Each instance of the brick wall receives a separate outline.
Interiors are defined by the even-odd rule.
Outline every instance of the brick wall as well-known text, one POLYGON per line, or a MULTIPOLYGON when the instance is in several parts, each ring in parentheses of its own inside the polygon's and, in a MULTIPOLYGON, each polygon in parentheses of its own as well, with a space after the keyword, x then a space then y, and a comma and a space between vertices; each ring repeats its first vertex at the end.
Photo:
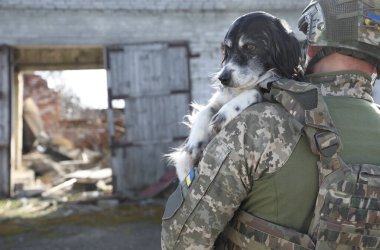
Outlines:
POLYGON ((37 75, 29 74, 24 74, 24 99, 31 97, 36 104, 39 109, 44 126, 45 131, 50 135, 54 134, 58 131, 59 127, 59 122, 61 114, 61 106, 60 99, 57 92, 48 88, 47 83, 44 79, 37 75))
MULTIPOLYGON (((31 97, 39 109, 45 132, 52 138, 56 138, 62 136, 68 140, 76 147, 81 149, 86 148, 96 150, 109 147, 108 130, 106 110, 96 110, 84 109, 79 111, 76 118, 67 118, 67 111, 63 106, 62 93, 56 92, 55 90, 49 89, 46 81, 38 75, 23 73, 24 87, 24 99, 31 97)), ((119 140, 125 133, 125 114, 119 110, 114 110, 114 114, 115 140, 119 140)))

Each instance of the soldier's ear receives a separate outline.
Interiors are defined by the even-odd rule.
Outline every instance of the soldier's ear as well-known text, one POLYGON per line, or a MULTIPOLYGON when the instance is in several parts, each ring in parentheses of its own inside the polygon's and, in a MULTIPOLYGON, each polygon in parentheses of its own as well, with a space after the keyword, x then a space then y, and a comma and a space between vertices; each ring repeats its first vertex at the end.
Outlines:
POLYGON ((321 47, 317 46, 308 46, 307 53, 307 54, 309 58, 313 58, 321 49, 321 47))

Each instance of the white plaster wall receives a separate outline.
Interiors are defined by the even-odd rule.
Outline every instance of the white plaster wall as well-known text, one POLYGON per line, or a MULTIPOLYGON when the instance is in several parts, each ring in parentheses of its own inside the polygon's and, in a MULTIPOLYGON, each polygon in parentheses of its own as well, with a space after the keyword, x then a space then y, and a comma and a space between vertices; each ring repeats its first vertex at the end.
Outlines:
MULTIPOLYGON (((80 0, 0 0, 0 44, 7 44, 15 46, 88 45, 98 45, 105 46, 115 44, 155 42, 160 41, 167 42, 184 41, 189 43, 192 54, 199 54, 199 57, 190 59, 190 64, 193 98, 200 103, 205 101, 210 97, 211 88, 204 86, 208 84, 208 76, 219 69, 220 61, 220 45, 227 29, 232 21, 242 14, 256 10, 264 10, 287 20, 296 31, 297 20, 301 11, 307 4, 309 0, 258 0, 254 1, 232 0, 143 0, 80 0)), ((296 33, 301 37, 300 33, 296 33)))

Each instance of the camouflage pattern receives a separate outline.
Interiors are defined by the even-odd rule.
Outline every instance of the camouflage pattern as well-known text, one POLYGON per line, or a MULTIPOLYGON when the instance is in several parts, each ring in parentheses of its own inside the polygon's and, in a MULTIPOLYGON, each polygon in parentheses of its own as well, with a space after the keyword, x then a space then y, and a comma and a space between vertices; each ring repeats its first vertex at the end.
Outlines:
POLYGON ((235 215, 233 219, 217 242, 216 245, 216 249, 226 249, 230 250, 241 249, 275 249, 290 250, 313 249, 316 247, 309 236, 298 232, 294 230, 271 223, 254 216, 243 211, 239 211, 235 215))
POLYGON ((379 207, 380 189, 380 166, 364 164, 349 166, 342 162, 342 167, 324 178, 319 191, 313 222, 310 228, 310 233, 315 241, 317 242, 316 249, 353 249, 355 246, 358 249, 380 249, 380 211, 379 207))
MULTIPOLYGON (((311 124, 306 128, 309 139, 316 141, 320 159, 318 163, 320 175, 320 185, 313 220, 309 229, 309 233, 316 244, 316 249, 380 249, 380 214, 378 197, 380 197, 380 166, 366 164, 348 165, 340 158, 339 153, 341 149, 339 135, 321 127, 311 124)), ((372 89, 371 80, 358 74, 351 73, 333 75, 329 74, 308 76, 312 83, 320 86, 322 95, 341 96, 348 96, 373 101, 369 94, 372 89)), ((326 112, 318 110, 323 113, 328 112, 326 107, 326 112)))
POLYGON ((374 19, 369 16, 368 13, 377 14, 375 15, 380 16, 380 5, 379 1, 375 0, 364 0, 363 2, 365 6, 370 6, 374 8, 364 8, 363 10, 364 14, 359 17, 359 30, 358 40, 365 43, 370 44, 377 46, 379 46, 380 44, 380 23, 379 19, 374 19))
POLYGON ((359 52, 374 58, 380 61, 380 1, 376 0, 359 0, 353 1, 331 0, 312 0, 303 12, 298 24, 300 31, 304 32, 309 45, 326 47, 341 48, 359 52))
POLYGON ((204 152, 204 156, 198 166, 199 174, 191 185, 188 193, 183 202, 171 217, 163 220, 162 227, 162 249, 212 249, 217 237, 231 219, 242 201, 246 197, 252 186, 254 180, 259 178, 265 173, 275 172, 284 165, 302 134, 295 126, 286 111, 278 104, 266 103, 260 103, 248 108, 236 119, 230 122, 209 144, 204 152))
POLYGON ((340 148, 340 142, 336 129, 328 112, 327 106, 323 100, 322 94, 319 88, 315 85, 306 83, 298 84, 293 80, 280 80, 275 82, 270 92, 275 100, 281 104, 299 123, 299 127, 301 127, 309 139, 310 147, 313 153, 318 154, 322 151, 327 154, 335 154, 340 148), (315 137, 316 129, 323 131, 319 136, 315 137), (331 147, 333 142, 336 147, 331 147))
POLYGON ((339 74, 313 74, 306 76, 306 80, 311 82, 321 88, 322 95, 327 96, 345 96, 357 98, 364 99, 368 101, 373 102, 373 98, 371 97, 372 89, 373 91, 372 80, 368 76, 355 72, 347 73, 349 72, 343 72, 339 74))
POLYGON ((303 131, 308 138, 312 150, 321 157, 317 164, 320 170, 320 188, 317 199, 314 217, 308 233, 316 244, 315 249, 380 249, 379 197, 380 193, 380 167, 366 164, 347 166, 339 156, 340 146, 340 139, 321 95, 346 96, 366 99, 369 90, 370 80, 354 73, 347 73, 334 76, 330 75, 310 76, 313 84, 299 83, 286 80, 277 81, 272 87, 271 97, 280 103, 260 103, 250 107, 227 125, 209 144, 204 152, 204 156, 198 166, 198 174, 188 190, 178 189, 184 199, 175 199, 178 203, 172 207, 176 208, 163 219, 161 241, 162 249, 214 249, 215 240, 217 249, 314 249, 313 244, 307 236, 262 220, 238 210, 240 203, 246 198, 252 187, 254 181, 260 179, 264 174, 277 172, 285 163, 293 151, 303 131), (315 87, 328 80, 326 86, 323 91, 315 87), (345 86, 354 86, 355 90, 338 91, 345 86), (221 231, 220 239, 216 240, 221 231))

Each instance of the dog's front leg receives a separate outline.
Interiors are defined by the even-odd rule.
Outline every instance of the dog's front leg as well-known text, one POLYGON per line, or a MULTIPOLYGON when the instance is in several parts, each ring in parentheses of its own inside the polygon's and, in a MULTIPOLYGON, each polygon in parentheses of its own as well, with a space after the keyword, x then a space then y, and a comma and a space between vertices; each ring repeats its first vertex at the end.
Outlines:
POLYGON ((207 105, 200 108, 198 112, 194 114, 190 117, 191 123, 191 131, 185 146, 185 150, 189 153, 194 160, 198 160, 202 156, 202 152, 208 143, 211 138, 211 135, 209 129, 209 125, 212 118, 215 114, 226 101, 226 97, 225 93, 221 92, 216 92, 209 101, 207 105))
POLYGON ((258 102, 262 102, 262 96, 258 89, 252 89, 251 90, 247 90, 238 95, 222 106, 218 112, 213 116, 210 125, 210 129, 213 133, 217 133, 224 127, 233 119, 246 108, 251 105, 258 102))

